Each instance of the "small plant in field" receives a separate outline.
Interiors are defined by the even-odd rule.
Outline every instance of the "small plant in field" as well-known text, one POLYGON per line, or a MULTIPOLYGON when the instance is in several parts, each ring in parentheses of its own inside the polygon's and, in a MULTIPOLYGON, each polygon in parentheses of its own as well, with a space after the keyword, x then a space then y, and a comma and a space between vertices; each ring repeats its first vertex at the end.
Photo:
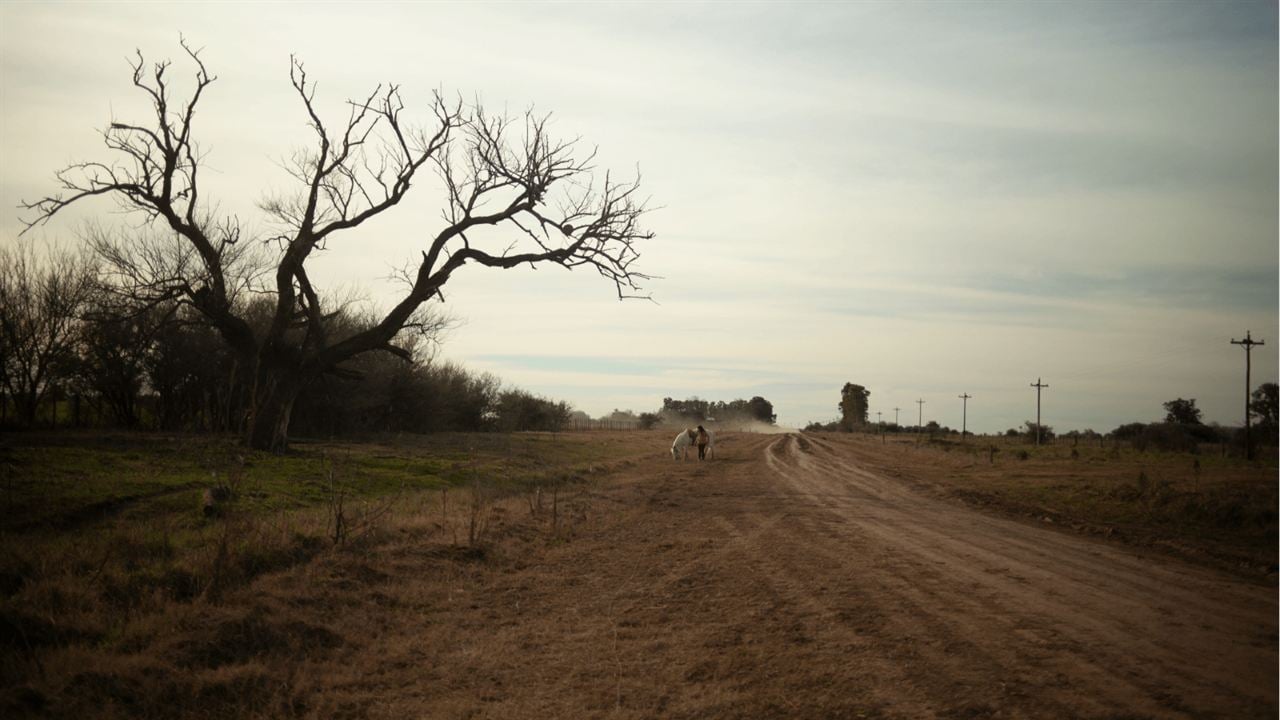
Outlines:
POLYGON ((336 546, 345 543, 348 532, 348 521, 346 511, 348 488, 339 478, 339 474, 333 463, 326 458, 323 469, 325 497, 329 520, 328 529, 328 535, 336 546))
POLYGON ((206 600, 212 603, 217 603, 228 583, 227 577, 229 573, 231 562, 231 533, 232 523, 230 518, 223 518, 216 553, 203 594, 206 600))
POLYGON ((454 546, 458 545, 457 532, 455 526, 450 520, 448 511, 449 489, 446 487, 441 489, 441 528, 448 528, 451 534, 451 541, 454 546))
POLYGON ((478 478, 473 481, 471 489, 471 501, 469 511, 468 536, 468 546, 474 548, 479 546, 483 541, 487 532, 492 515, 492 499, 491 494, 482 482, 478 478))
POLYGON ((1142 469, 1134 483, 1122 485, 1112 493, 1118 498, 1138 504, 1148 519, 1152 516, 1155 510, 1169 504, 1176 497, 1171 484, 1168 480, 1154 480, 1142 469))
POLYGON ((243 455, 235 455, 222 465, 223 471, 221 475, 217 469, 211 471, 211 486, 205 489, 201 495, 202 505, 202 512, 205 517, 219 516, 225 512, 227 504, 239 495, 245 475, 244 469, 245 461, 243 455))
POLYGON ((343 545, 350 539, 368 534, 392 510, 403 492, 403 483, 397 491, 375 503, 367 500, 357 503, 353 486, 347 478, 346 468, 326 458, 323 467, 323 488, 328 514, 328 534, 334 545, 343 545))
POLYGON ((538 517, 543 511, 542 494, 543 496, 541 484, 535 484, 533 488, 526 497, 529 507, 531 517, 538 517))

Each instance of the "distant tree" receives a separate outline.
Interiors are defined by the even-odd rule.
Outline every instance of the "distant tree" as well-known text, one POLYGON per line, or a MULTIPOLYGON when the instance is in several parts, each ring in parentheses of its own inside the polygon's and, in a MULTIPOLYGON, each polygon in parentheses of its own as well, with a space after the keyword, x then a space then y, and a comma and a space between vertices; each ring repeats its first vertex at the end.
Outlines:
POLYGON ((557 402, 542 398, 521 390, 505 390, 499 394, 495 406, 495 420, 497 429, 504 431, 559 431, 567 421, 572 408, 565 402, 557 402))
MULTIPOLYGON (((1024 428, 1022 435, 1030 442, 1035 442, 1037 438, 1037 424, 1033 421, 1029 420, 1024 422, 1024 428)), ((1055 434, 1052 426, 1044 425, 1039 425, 1039 437, 1042 442, 1048 442, 1054 440, 1055 434)))
POLYGON ((869 391, 863 386, 851 383, 846 383, 841 390, 841 399, 838 405, 841 416, 840 423, 847 432, 853 430, 855 426, 867 424, 869 391))
POLYGON ((1265 438, 1269 432, 1272 442, 1276 439, 1275 434, 1280 423, 1278 423, 1278 411, 1280 411, 1280 387, 1275 383, 1264 383, 1257 387, 1251 395, 1250 410, 1265 438))
POLYGON ((668 397, 663 399, 663 405, 659 413, 667 422, 675 424, 690 423, 700 423, 713 421, 723 428, 730 428, 755 422, 773 424, 776 420, 771 402, 760 396, 753 397, 749 400, 737 399, 730 401, 707 401, 695 396, 685 400, 678 400, 668 397))
POLYGON ((661 415, 657 413, 648 412, 644 413, 641 413, 638 420, 638 428, 646 430, 656 427, 661 420, 661 415))
MULTIPOLYGON (((182 47, 193 66, 194 87, 185 99, 174 93, 169 61, 147 65, 140 51, 132 65, 132 83, 151 106, 149 116, 139 121, 111 121, 102 136, 113 159, 77 162, 56 173, 61 192, 22 205, 30 214, 26 229, 45 223, 70 206, 104 195, 136 220, 125 238, 98 232, 94 245, 113 266, 117 281, 142 304, 181 300, 218 331, 234 354, 249 393, 244 439, 252 448, 284 450, 294 403, 304 388, 359 354, 381 351, 411 359, 400 341, 419 327, 422 309, 465 264, 496 268, 545 265, 592 269, 613 283, 620 298, 635 297, 645 276, 634 268, 640 242, 653 236, 638 224, 645 210, 637 181, 620 183, 607 172, 600 183, 592 180, 594 152, 580 153, 575 142, 552 139, 546 118, 529 111, 515 120, 435 95, 429 107, 434 126, 420 129, 406 122, 398 85, 382 85, 347 104, 346 120, 328 125, 315 101, 316 86, 298 59, 291 59, 290 80, 313 136, 309 148, 297 151, 283 164, 296 182, 293 189, 263 200, 260 206, 275 229, 271 238, 247 238, 237 217, 219 216, 201 181, 210 170, 193 128, 197 107, 214 80, 199 55, 184 43, 182 47), (356 229, 392 209, 406 197, 424 167, 443 184, 443 222, 421 242, 420 260, 403 272, 407 290, 377 321, 353 334, 342 334, 330 323, 338 304, 313 281, 310 261, 356 229), (258 332, 236 297, 251 291, 265 291, 273 307, 266 327, 258 332), (246 249, 263 246, 265 239, 273 249, 265 288, 246 249)), ((43 375, 23 393, 40 395, 48 383, 43 375)))
POLYGON ((80 319, 97 286, 96 269, 88 257, 54 248, 42 259, 29 242, 0 249, 0 375, 6 394, 15 401, 19 418, 27 426, 35 425, 38 406, 58 384, 73 377, 78 361, 77 347, 82 329, 80 319))
POLYGON ((100 292, 86 312, 81 334, 77 373, 82 388, 97 396, 108 409, 117 425, 131 428, 139 425, 139 399, 145 382, 147 361, 152 349, 152 339, 165 319, 165 309, 150 308, 142 312, 119 314, 100 292))
POLYGON ((773 425, 776 421, 776 416, 774 412, 772 403, 760 396, 753 396, 747 403, 749 412, 752 418, 761 422, 773 425))
POLYGON ((1166 411, 1165 422, 1170 423, 1193 425, 1201 425, 1201 412, 1195 405, 1195 399, 1186 400, 1179 398, 1162 404, 1166 411))
POLYGON ((1134 422, 1120 425, 1108 434, 1115 439, 1122 440, 1131 440, 1141 435, 1147 426, 1145 423, 1138 423, 1134 422))
POLYGON ((668 397, 663 400, 662 414, 678 422, 702 422, 710 416, 710 403, 695 396, 682 401, 668 397))
POLYGON ((236 363, 236 358, 214 329, 200 322, 199 314, 178 308, 174 312, 174 321, 163 324, 155 331, 143 363, 146 382, 157 397, 157 425, 166 430, 200 430, 233 431, 240 429, 239 418, 243 416, 242 396, 234 390, 244 375, 236 363))

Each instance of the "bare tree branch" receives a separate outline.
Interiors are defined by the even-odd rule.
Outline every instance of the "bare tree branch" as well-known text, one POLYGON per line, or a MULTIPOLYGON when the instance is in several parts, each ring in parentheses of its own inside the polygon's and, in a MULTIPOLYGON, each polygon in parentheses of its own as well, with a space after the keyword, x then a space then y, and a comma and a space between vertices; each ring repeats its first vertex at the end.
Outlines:
POLYGON ((399 86, 378 84, 364 97, 345 102, 342 120, 330 124, 317 99, 317 86, 298 57, 290 57, 289 78, 313 135, 280 166, 297 182, 295 190, 261 200, 259 207, 275 225, 267 238, 278 250, 269 269, 262 254, 248 251, 237 217, 220 217, 209 207, 199 184, 202 157, 193 131, 198 103, 214 80, 197 51, 183 40, 180 45, 193 68, 193 89, 182 99, 172 89, 168 60, 148 65, 140 51, 130 62, 133 86, 150 100, 151 116, 142 122, 112 120, 102 134, 111 158, 74 164, 56 173, 61 192, 23 205, 27 229, 47 223, 67 207, 92 197, 109 196, 141 221, 137 232, 126 237, 102 229, 89 234, 121 298, 139 305, 180 302, 204 315, 256 373, 250 443, 275 447, 282 443, 292 399, 304 383, 362 352, 383 351, 405 356, 397 337, 444 330, 423 308, 465 264, 497 268, 551 264, 571 269, 588 266, 613 283, 619 298, 644 297, 642 284, 652 278, 636 269, 641 245, 654 235, 640 226, 647 204, 638 197, 639 181, 593 180, 596 151, 552 136, 550 116, 529 111, 514 117, 433 93, 428 106, 433 121, 428 129, 408 123, 399 86), (408 290, 388 311, 353 330, 335 326, 334 297, 315 283, 307 265, 313 254, 403 202, 425 165, 444 185, 443 225, 424 238, 416 266, 401 271, 408 290), (274 297, 270 315, 256 334, 238 299, 266 290, 274 297))

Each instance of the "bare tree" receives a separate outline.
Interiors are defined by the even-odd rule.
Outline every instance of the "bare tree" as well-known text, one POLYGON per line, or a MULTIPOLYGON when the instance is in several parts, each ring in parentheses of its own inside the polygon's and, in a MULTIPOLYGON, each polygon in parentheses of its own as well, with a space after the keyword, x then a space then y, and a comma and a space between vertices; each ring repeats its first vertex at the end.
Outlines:
POLYGON ((0 248, 0 378, 8 395, 14 398, 20 420, 28 426, 35 424, 38 406, 55 385, 72 374, 80 327, 80 315, 94 293, 96 282, 95 268, 87 256, 53 248, 42 261, 30 243, 22 242, 10 248, 0 248))
POLYGON ((349 101, 346 121, 331 127, 323 121, 314 101, 315 87, 298 58, 291 58, 290 79, 315 135, 310 145, 294 154, 286 167, 298 183, 295 194, 265 199, 260 206, 281 229, 270 241, 273 253, 266 289, 274 295, 274 310, 265 330, 257 331, 237 310, 235 296, 254 276, 245 266, 241 226, 235 218, 217 218, 199 189, 202 156, 192 134, 197 105, 214 78, 198 55, 184 42, 181 46, 194 66, 195 88, 184 101, 171 90, 168 61, 148 65, 139 51, 131 64, 133 85, 148 97, 154 114, 141 124, 112 121, 103 134, 113 161, 76 163, 57 173, 63 193, 22 204, 32 214, 27 228, 44 223, 69 205, 96 196, 108 196, 166 234, 166 243, 138 248, 110 242, 102 247, 138 299, 178 299, 199 311, 225 338, 253 378, 244 438, 253 448, 284 449, 291 410, 299 391, 310 381, 355 355, 378 350, 410 356, 396 341, 402 333, 433 325, 423 308, 465 263, 498 268, 545 264, 592 268, 613 282, 620 298, 637 297, 647 276, 634 269, 638 243, 653 236, 638 225, 645 210, 638 183, 593 178, 593 151, 582 157, 576 141, 558 142, 547 132, 547 118, 529 112, 517 118, 488 115, 480 105, 447 101, 436 92, 430 106, 435 122, 425 130, 405 123, 399 87, 379 85, 364 99, 349 101), (333 309, 308 275, 308 260, 338 237, 396 206, 406 197, 423 167, 439 175, 447 194, 440 230, 423 239, 419 260, 406 269, 407 291, 377 322, 352 335, 337 335, 330 326, 333 309))

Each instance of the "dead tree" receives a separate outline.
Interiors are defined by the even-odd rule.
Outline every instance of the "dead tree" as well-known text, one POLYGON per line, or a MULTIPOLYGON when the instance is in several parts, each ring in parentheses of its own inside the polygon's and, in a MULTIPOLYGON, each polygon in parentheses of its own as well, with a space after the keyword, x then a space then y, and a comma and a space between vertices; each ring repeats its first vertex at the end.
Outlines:
POLYGON ((592 268, 614 283, 619 298, 638 297, 646 276, 634 268, 640 242, 653 236, 638 224, 646 210, 637 179, 620 183, 607 174, 597 181, 592 170, 594 152, 580 153, 577 141, 557 141, 548 134, 547 117, 528 112, 516 118, 488 114, 480 105, 448 100, 435 92, 430 107, 435 122, 428 128, 413 127, 402 119, 404 107, 398 87, 379 85, 366 98, 350 101, 344 123, 328 126, 314 103, 315 87, 298 58, 291 58, 290 78, 314 135, 308 147, 295 153, 287 168, 298 183, 294 194, 264 200, 260 206, 281 230, 267 240, 268 265, 251 263, 238 218, 217 216, 199 187, 203 159, 193 133, 197 107, 214 78, 196 51, 181 44, 194 68, 195 89, 181 101, 171 89, 168 61, 148 65, 139 51, 132 62, 132 84, 149 98, 153 113, 142 123, 111 122, 102 135, 113 159, 73 164, 56 174, 63 192, 23 205, 31 213, 27 228, 45 223, 70 204, 106 195, 161 233, 159 239, 97 242, 128 293, 143 301, 177 300, 196 309, 222 335, 252 379, 243 437, 252 448, 283 450, 294 400, 307 383, 360 353, 384 351, 407 357, 396 337, 431 325, 423 310, 461 266, 471 264, 497 268, 547 264, 592 268), (423 238, 419 258, 405 270, 406 292, 374 323, 352 334, 337 334, 330 326, 334 303, 308 276, 308 260, 348 232, 400 204, 425 168, 442 179, 447 196, 439 230, 423 238), (273 311, 263 330, 254 328, 235 299, 260 276, 273 298, 273 311))

